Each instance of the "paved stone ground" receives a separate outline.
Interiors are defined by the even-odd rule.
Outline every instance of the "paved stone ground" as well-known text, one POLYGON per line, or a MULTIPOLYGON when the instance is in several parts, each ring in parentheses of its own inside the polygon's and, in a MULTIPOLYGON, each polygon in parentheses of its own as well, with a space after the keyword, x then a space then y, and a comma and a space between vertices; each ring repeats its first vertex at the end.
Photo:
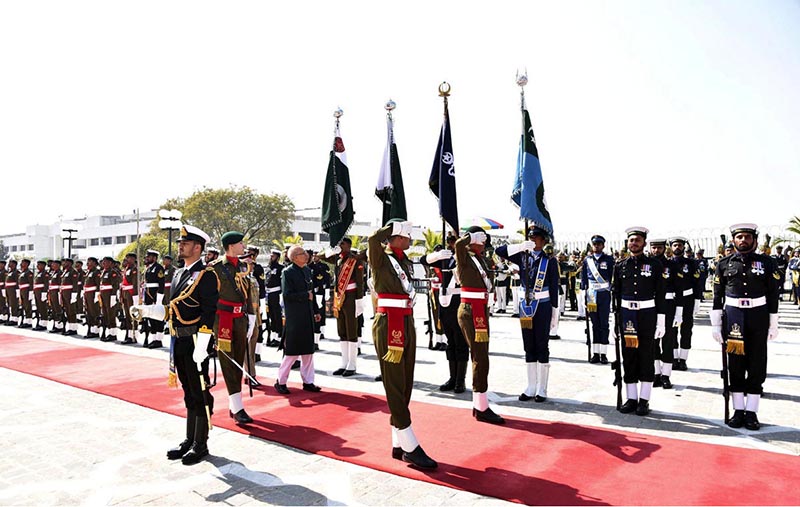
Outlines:
MULTIPOLYGON (((0 379, 7 388, 0 404, 0 444, 5 451, 0 456, 0 505, 209 505, 242 505, 259 503, 277 505, 494 505, 507 502, 408 479, 319 456, 218 428, 213 431, 210 443, 213 458, 189 468, 163 458, 165 450, 181 440, 183 423, 181 418, 1 368, 0 379)), ((723 425, 719 351, 711 336, 705 302, 698 318, 688 372, 673 373, 674 390, 654 389, 650 416, 621 415, 614 408, 615 395, 610 367, 586 363, 583 326, 570 311, 562 321, 559 341, 551 341, 551 376, 548 403, 540 404, 518 402, 517 396, 526 383, 517 320, 502 315, 492 319, 490 398, 499 414, 619 429, 676 438, 800 455, 799 404, 800 311, 786 303, 781 306, 783 325, 779 338, 770 344, 769 374, 759 416, 764 426, 760 432, 730 429, 723 425)), ((418 305, 419 346, 414 400, 466 408, 472 403, 470 391, 461 395, 440 393, 437 388, 448 376, 444 352, 428 351, 422 323, 424 306, 418 305)), ((364 343, 356 377, 344 378, 329 375, 339 365, 338 341, 322 340, 322 351, 316 355, 317 383, 324 388, 337 388, 382 394, 382 384, 372 381, 379 368, 371 344, 364 343)), ((167 360, 166 352, 24 331, 19 334, 167 360)), ((259 366, 259 376, 266 384, 273 381, 280 355, 271 348, 259 366)), ((289 381, 299 383, 299 373, 293 371, 289 381)))

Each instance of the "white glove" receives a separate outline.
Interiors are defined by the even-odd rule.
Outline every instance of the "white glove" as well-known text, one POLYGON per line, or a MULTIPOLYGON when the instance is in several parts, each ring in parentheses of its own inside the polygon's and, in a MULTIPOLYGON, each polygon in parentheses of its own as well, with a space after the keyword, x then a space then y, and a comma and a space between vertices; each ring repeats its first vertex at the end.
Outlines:
POLYGON ((536 246, 534 242, 529 240, 521 243, 521 244, 523 248, 521 248, 525 251, 531 252, 535 250, 535 246, 536 246))
POLYGON ((110 297, 110 306, 115 306, 117 302, 117 297, 113 295, 111 296, 110 297))
POLYGON ((77 302, 77 296, 78 296, 76 292, 73 292, 71 295, 71 303, 73 303, 73 304, 77 302))
POLYGON ((331 257, 335 255, 339 255, 341 252, 341 247, 337 246, 331 249, 325 251, 324 254, 325 257, 331 257))
POLYGON ((252 335, 255 328, 256 322, 256 317, 257 316, 248 314, 247 316, 248 320, 247 339, 249 340, 252 335))
POLYGON ((164 294, 158 293, 156 295, 156 304, 161 305, 163 301, 164 294))
POLYGON ((474 233, 469 233, 470 239, 470 244, 484 244, 486 241, 487 237, 485 232, 472 232, 474 233))
POLYGON ((674 327, 680 327, 683 321, 683 307, 676 307, 676 309, 674 319, 672 325, 674 327))
POLYGON ((779 318, 777 313, 773 314, 770 314, 770 324, 768 330, 768 341, 771 341, 777 338, 778 334, 778 318, 779 318))
POLYGON ((428 263, 432 263, 452 258, 453 252, 448 249, 443 249, 439 251, 431 253, 426 256, 426 260, 428 263))
POLYGON ((212 336, 210 333, 198 332, 197 335, 193 354, 193 358, 194 362, 198 364, 198 371, 201 364, 208 356, 207 348, 212 336))
POLYGON ((134 295, 133 294, 132 299, 134 305, 138 305, 140 299, 138 295, 134 295))
POLYGON ((535 243, 531 241, 525 241, 521 243, 509 245, 507 248, 508 255, 511 256, 523 251, 533 251, 535 248, 535 243))
POLYGON ((162 305, 135 305, 131 307, 131 313, 134 317, 138 313, 138 318, 142 319, 146 318, 163 321, 166 319, 166 307, 162 305))
POLYGON ((362 297, 361 299, 357 299, 355 302, 355 306, 356 316, 357 317, 363 314, 364 312, 364 302, 362 297))
POLYGON ((402 222, 393 222, 392 227, 392 236, 399 235, 405 236, 410 229, 412 223, 408 221, 404 221, 402 222))
POLYGON ((655 334, 655 339, 661 339, 665 334, 665 314, 657 314, 657 322, 655 334))
POLYGON ((700 308, 700 300, 695 298, 693 312, 693 317, 695 317, 699 314, 700 308))
POLYGON ((556 330, 558 325, 559 319, 559 309, 557 308, 553 308, 550 325, 550 331, 551 333, 556 330))

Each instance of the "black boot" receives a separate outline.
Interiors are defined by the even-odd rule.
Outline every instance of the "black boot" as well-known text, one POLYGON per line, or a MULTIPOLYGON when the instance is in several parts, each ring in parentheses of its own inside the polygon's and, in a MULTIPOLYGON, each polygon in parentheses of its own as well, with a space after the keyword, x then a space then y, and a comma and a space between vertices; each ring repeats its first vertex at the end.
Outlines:
POLYGON ((457 371, 456 361, 452 360, 448 360, 450 377, 447 382, 446 382, 439 387, 439 391, 446 392, 451 391, 455 388, 456 380, 456 369, 457 371))
POLYGON ((174 460, 181 459, 189 450, 193 444, 196 424, 197 419, 193 411, 187 411, 186 430, 186 438, 178 446, 167 451, 167 458, 170 460, 174 460))
POLYGON ((664 389, 671 389, 673 388, 673 384, 671 382, 669 377, 664 375, 661 375, 662 387, 664 389))
POLYGON ((438 464, 426 454, 419 444, 412 452, 404 452, 402 456, 402 460, 422 469, 434 469, 438 467, 438 464))
POLYGON ((637 408, 638 403, 637 400, 629 399, 621 406, 620 411, 622 413, 630 413, 634 412, 637 408))
POLYGON ((194 441, 190 449, 182 458, 182 463, 185 465, 192 465, 197 463, 209 454, 207 443, 209 427, 208 420, 204 417, 195 417, 196 421, 194 437, 194 441))
POLYGON ((609 362, 606 354, 600 354, 600 363, 604 365, 608 364, 609 362))
POLYGON ((589 361, 592 364, 596 364, 600 363, 600 357, 599 353, 594 353, 589 361))
POLYGON ((655 388, 658 387, 662 387, 663 385, 662 379, 662 375, 658 374, 656 374, 654 378, 653 386, 651 386, 655 388))
POLYGON ((730 418, 727 425, 732 428, 740 428, 744 426, 745 416, 745 410, 735 410, 733 417, 730 418))
POLYGON ((467 369, 468 361, 457 361, 456 366, 456 376, 455 381, 454 393, 460 394, 465 392, 465 378, 467 369))
POLYGON ((648 415, 650 411, 649 406, 649 400, 639 399, 637 407, 636 406, 635 414, 639 416, 644 416, 648 415))
POLYGON ((757 417, 756 412, 750 411, 744 411, 744 424, 745 428, 752 431, 756 431, 760 429, 760 423, 757 417))

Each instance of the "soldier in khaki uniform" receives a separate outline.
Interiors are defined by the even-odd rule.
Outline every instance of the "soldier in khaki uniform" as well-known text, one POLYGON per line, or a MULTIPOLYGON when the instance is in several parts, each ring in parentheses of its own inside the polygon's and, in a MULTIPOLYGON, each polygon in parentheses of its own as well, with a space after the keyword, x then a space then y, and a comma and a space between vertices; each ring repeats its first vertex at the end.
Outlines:
MULTIPOLYGON (((6 260, 0 260, 0 314, 5 315, 7 314, 7 302, 5 296, 5 282, 7 275, 6 260)), ((5 324, 10 324, 10 319, 2 322, 5 324)))
POLYGON ((134 325, 130 312, 131 306, 139 304, 138 289, 138 278, 137 257, 135 253, 128 253, 125 258, 125 264, 120 289, 120 302, 122 306, 124 319, 122 323, 122 327, 125 331, 125 337, 122 344, 136 344, 134 325))
POLYGON ((77 293, 78 273, 73 266, 73 260, 65 257, 62 261, 63 269, 59 294, 60 293, 61 306, 66 317, 66 323, 63 334, 69 336, 77 334, 77 318, 75 305, 77 301, 77 293))
POLYGON ((403 460, 423 469, 434 469, 438 464, 426 454, 419 444, 411 427, 411 418, 409 407, 413 387, 416 347, 416 338, 413 314, 414 287, 411 283, 413 262, 403 253, 409 248, 411 235, 411 222, 392 220, 369 238, 368 254, 377 301, 377 310, 372 328, 374 344, 378 357, 389 410, 392 433, 392 458, 403 460), (384 249, 386 240, 389 245, 384 249))
POLYGON ((119 289, 121 277, 120 272, 114 268, 114 259, 108 256, 103 258, 102 262, 103 270, 100 276, 99 294, 100 294, 99 300, 103 319, 104 333, 100 341, 115 341, 117 338, 117 328, 116 315, 117 293, 119 289))
POLYGON ((246 363, 249 337, 253 336, 258 308, 258 293, 253 291, 253 279, 249 275, 249 265, 238 258, 244 254, 243 234, 235 231, 231 231, 224 234, 221 239, 225 255, 209 264, 207 269, 216 276, 219 296, 214 331, 216 337, 220 364, 229 396, 229 415, 238 424, 248 424, 254 422, 244 409, 241 394, 243 373, 240 368, 246 363))
POLYGON ((18 282, 19 272, 17 269, 17 260, 11 259, 8 263, 8 270, 5 281, 5 294, 9 310, 9 314, 8 325, 18 325, 20 314, 18 292, 18 282))
POLYGON ((89 257, 87 260, 87 271, 84 277, 83 296, 85 311, 85 318, 87 326, 87 331, 86 338, 95 338, 99 337, 99 328, 98 321, 100 317, 99 292, 101 271, 98 265, 97 257, 89 257))
POLYGON ((74 263, 75 269, 78 275, 78 280, 76 286, 77 299, 75 305, 75 312, 78 317, 85 314, 83 302, 83 293, 85 278, 86 273, 83 267, 83 262, 79 260, 74 263))
POLYGON ((37 263, 37 270, 33 280, 32 292, 37 316, 35 330, 39 331, 43 331, 48 328, 41 323, 48 320, 49 310, 47 300, 49 280, 49 276, 46 270, 46 262, 40 259, 37 263))
POLYGON ((32 328, 32 306, 31 302, 33 298, 32 288, 33 282, 33 274, 30 268, 30 259, 23 259, 20 264, 21 268, 18 280, 19 296, 20 305, 22 310, 21 314, 19 328, 32 328))
POLYGON ((455 243, 456 272, 461 284, 461 302, 458 312, 458 322, 469 345, 473 366, 473 415, 477 420, 494 424, 504 424, 504 419, 493 412, 489 406, 487 397, 489 362, 488 350, 489 344, 489 328, 488 295, 492 288, 492 273, 488 268, 483 254, 486 243, 489 243, 489 236, 479 227, 473 226, 455 243))
POLYGON ((342 359, 340 368, 334 371, 332 375, 353 376, 356 372, 356 361, 358 353, 358 319, 356 306, 364 296, 364 265, 363 258, 351 251, 352 242, 350 238, 345 237, 325 260, 329 262, 335 262, 334 312, 337 322, 337 328, 340 340, 342 359))
POLYGON ((49 319, 50 321, 50 333, 61 333, 64 329, 64 320, 63 309, 61 305, 60 294, 62 272, 60 259, 53 259, 50 265, 50 272, 48 288, 48 299, 50 311, 49 319))

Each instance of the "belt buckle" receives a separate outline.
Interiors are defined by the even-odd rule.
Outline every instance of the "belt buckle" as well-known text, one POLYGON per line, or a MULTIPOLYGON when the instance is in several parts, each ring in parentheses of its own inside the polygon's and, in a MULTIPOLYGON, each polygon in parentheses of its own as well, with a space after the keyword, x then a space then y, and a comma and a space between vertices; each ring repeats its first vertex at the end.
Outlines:
POLYGON ((236 306, 233 308, 233 312, 234 314, 238 314, 242 313, 242 306, 236 306))
POLYGON ((740 307, 745 308, 750 308, 752 305, 752 299, 748 298, 741 298, 740 301, 740 307))
POLYGON ((638 310, 639 308, 639 302, 631 301, 629 304, 631 310, 638 310))

